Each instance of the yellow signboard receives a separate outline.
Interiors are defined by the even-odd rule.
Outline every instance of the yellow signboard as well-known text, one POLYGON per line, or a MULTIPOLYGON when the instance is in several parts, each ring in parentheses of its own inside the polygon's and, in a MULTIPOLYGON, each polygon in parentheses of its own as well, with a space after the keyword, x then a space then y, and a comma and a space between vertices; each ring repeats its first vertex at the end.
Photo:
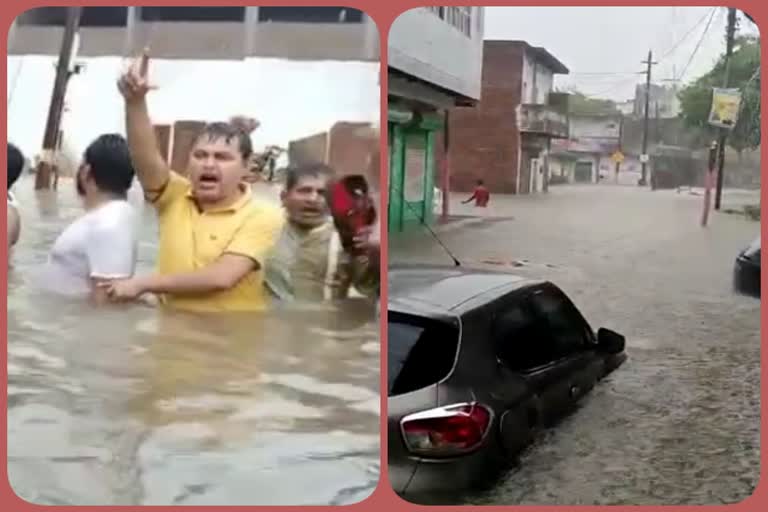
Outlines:
POLYGON ((741 94, 739 89, 727 89, 713 88, 713 94, 712 105, 708 121, 711 125, 723 128, 733 129, 737 123, 741 101, 741 94))
POLYGON ((622 152, 621 151, 617 151, 611 156, 612 160, 616 163, 622 163, 624 160, 624 156, 622 152))

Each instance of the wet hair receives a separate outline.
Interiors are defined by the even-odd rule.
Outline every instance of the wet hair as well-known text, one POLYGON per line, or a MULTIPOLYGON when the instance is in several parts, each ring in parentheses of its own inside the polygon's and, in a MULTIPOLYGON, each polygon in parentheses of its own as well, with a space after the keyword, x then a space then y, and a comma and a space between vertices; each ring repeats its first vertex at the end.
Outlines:
POLYGON ((23 170, 25 164, 25 160, 23 155, 19 148, 11 143, 7 143, 7 189, 10 189, 19 178, 23 170))
POLYGON ((301 180, 308 177, 315 178, 333 178, 335 173, 333 169, 327 165, 319 162, 318 163, 314 163, 290 167, 286 171, 286 183, 285 188, 289 191, 296 187, 301 180))
POLYGON ((135 173, 126 139, 120 134, 104 134, 95 139, 87 148, 84 153, 84 162, 90 166, 90 175, 98 188, 102 191, 125 197, 131 186, 135 173))
POLYGON ((243 159, 247 161, 253 153, 252 143, 249 134, 245 128, 236 123, 218 122, 206 124, 195 140, 196 142, 204 138, 211 142, 223 138, 228 145, 235 138, 238 144, 238 149, 243 159))

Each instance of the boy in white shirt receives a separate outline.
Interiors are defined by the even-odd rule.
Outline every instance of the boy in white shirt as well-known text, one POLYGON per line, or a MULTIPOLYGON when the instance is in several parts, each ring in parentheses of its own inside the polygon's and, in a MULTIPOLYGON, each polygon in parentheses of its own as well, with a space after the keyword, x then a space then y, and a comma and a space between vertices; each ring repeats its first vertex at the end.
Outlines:
POLYGON ((125 137, 115 134, 107 134, 99 137, 86 149, 76 177, 77 194, 82 198, 86 213, 69 225, 55 241, 43 274, 43 285, 51 291, 68 295, 88 297, 99 304, 107 302, 106 290, 101 285, 107 281, 129 278, 134 274, 137 257, 136 213, 126 198, 135 174, 125 137))

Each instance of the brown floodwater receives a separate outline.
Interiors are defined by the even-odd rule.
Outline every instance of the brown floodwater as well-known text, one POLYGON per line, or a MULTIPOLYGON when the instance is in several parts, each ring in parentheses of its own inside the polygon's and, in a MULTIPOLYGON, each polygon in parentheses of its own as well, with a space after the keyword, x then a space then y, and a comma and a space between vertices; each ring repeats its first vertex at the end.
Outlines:
MULTIPOLYGON (((363 501, 379 481, 379 333, 374 304, 361 299, 330 306, 296 306, 260 314, 194 315, 136 306, 121 308, 96 308, 82 302, 45 293, 34 285, 34 279, 57 235, 82 212, 71 181, 62 178, 58 193, 34 193, 32 178, 25 175, 13 189, 21 205, 22 237, 12 256, 8 287, 8 470, 11 486, 22 499, 42 505, 341 505, 363 501)), ((142 205, 139 190, 131 190, 131 200, 141 211, 140 271, 151 271, 156 254, 157 226, 153 210, 142 205)), ((274 191, 261 186, 256 193, 274 197, 274 191)))

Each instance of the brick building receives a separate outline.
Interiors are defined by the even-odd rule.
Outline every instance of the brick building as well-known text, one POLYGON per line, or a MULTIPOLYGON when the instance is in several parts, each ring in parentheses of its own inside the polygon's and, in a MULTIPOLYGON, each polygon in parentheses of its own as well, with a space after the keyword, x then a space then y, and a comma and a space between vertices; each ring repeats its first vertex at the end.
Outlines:
POLYGON ((173 125, 165 124, 159 124, 154 126, 159 149, 161 154, 166 162, 168 162, 171 168, 180 173, 185 173, 187 168, 190 152, 196 137, 204 127, 206 123, 202 121, 186 120, 176 121, 173 125))
POLYGON ((364 175, 375 192, 380 190, 379 145, 379 134, 375 127, 368 123, 338 122, 333 125, 329 131, 316 134, 289 142, 288 157, 290 165, 298 165, 316 162, 322 162, 333 168, 340 176, 356 174, 364 175))
POLYGON ((553 92, 554 74, 568 74, 568 69, 544 48, 534 47, 523 41, 485 41, 483 53, 481 101, 476 107, 455 107, 448 112, 449 147, 447 153, 439 145, 437 149, 437 161, 449 158, 447 169, 451 191, 470 192, 481 178, 493 193, 531 193, 547 190, 547 156, 552 138, 563 138, 568 136, 567 95, 553 92))

